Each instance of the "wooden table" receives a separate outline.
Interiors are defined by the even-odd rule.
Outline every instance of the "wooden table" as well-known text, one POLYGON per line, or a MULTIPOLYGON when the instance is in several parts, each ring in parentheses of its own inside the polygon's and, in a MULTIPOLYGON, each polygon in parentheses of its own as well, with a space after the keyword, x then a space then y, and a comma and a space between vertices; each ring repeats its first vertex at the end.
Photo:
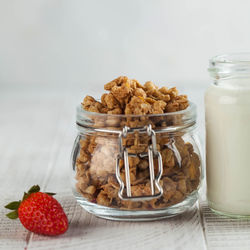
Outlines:
MULTIPOLYGON (((69 159, 76 132, 74 124, 75 120, 75 107, 86 93, 68 89, 64 90, 46 90, 28 89, 24 90, 20 88, 15 90, 0 90, 0 97, 0 220, 0 249, 78 249, 116 249, 145 249, 186 249, 194 250, 213 249, 250 249, 250 220, 236 220, 217 216, 210 211, 205 200, 204 184, 201 193, 201 197, 192 211, 167 220, 152 222, 113 222, 98 218, 84 211, 76 202, 71 193, 69 159), (70 225, 68 230, 64 235, 56 237, 48 237, 36 235, 25 230, 17 220, 13 221, 5 217, 7 210, 2 207, 10 201, 18 199, 22 196, 23 191, 28 189, 32 184, 39 184, 44 191, 52 191, 57 193, 56 197, 62 204, 68 217, 70 225)), ((203 125, 203 106, 202 102, 204 89, 186 89, 191 99, 198 104, 200 119, 200 134, 204 137, 203 125)))

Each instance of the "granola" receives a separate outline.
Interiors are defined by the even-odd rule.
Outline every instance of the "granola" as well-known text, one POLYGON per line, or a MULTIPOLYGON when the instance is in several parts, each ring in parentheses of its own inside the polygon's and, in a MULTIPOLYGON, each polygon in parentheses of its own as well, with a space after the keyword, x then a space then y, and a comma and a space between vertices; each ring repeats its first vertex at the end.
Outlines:
MULTIPOLYGON (((90 201, 105 206, 123 209, 133 209, 137 210, 158 209, 164 208, 181 202, 191 193, 198 188, 200 181, 200 160, 198 155, 190 142, 185 142, 183 138, 184 133, 180 133, 175 135, 170 135, 166 133, 157 134, 157 150, 161 153, 163 165, 163 174, 161 178, 160 183, 164 191, 162 196, 158 199, 153 199, 149 201, 126 201, 122 200, 118 197, 119 185, 117 181, 115 172, 116 156, 119 152, 118 141, 117 135, 111 133, 91 132, 81 137, 80 144, 80 148, 76 163, 76 187, 78 192, 84 197, 90 201), (181 161, 178 159, 177 154, 181 157, 181 161)), ((113 114, 114 116, 93 117, 93 126, 109 128, 121 128, 125 125, 132 127, 140 127, 150 124, 155 128, 178 124, 182 120, 178 115, 169 119, 163 116, 148 116, 146 115, 161 114, 183 110, 187 108, 189 104, 186 95, 178 95, 177 88, 158 87, 149 81, 142 85, 136 80, 129 79, 124 75, 104 85, 104 89, 110 92, 102 95, 100 102, 89 96, 86 96, 83 101, 82 106, 87 111, 106 114, 113 114), (124 115, 121 119, 117 114, 124 115), (140 115, 135 117, 132 115, 140 115)), ((151 195, 151 190, 149 174, 149 165, 147 156, 142 158, 138 154, 146 152, 151 139, 145 134, 141 134, 137 133, 129 134, 123 139, 123 143, 129 152, 137 155, 136 157, 129 157, 131 191, 133 196, 151 195)), ((123 161, 120 161, 120 168, 121 178, 125 183, 125 171, 123 161)), ((158 161, 154 158, 155 174, 158 170, 158 161)))
POLYGON ((146 82, 143 86, 137 80, 129 79, 125 76, 121 76, 110 82, 104 85, 104 89, 110 92, 103 94, 101 98, 101 102, 99 102, 92 97, 86 96, 82 104, 84 109, 88 111, 101 113, 114 114, 127 114, 125 115, 133 114, 138 115, 155 114, 159 114, 168 112, 179 111, 187 108, 189 104, 188 105, 188 100, 186 95, 178 95, 178 91, 175 87, 170 89, 163 87, 159 89, 155 84, 150 81, 146 82))

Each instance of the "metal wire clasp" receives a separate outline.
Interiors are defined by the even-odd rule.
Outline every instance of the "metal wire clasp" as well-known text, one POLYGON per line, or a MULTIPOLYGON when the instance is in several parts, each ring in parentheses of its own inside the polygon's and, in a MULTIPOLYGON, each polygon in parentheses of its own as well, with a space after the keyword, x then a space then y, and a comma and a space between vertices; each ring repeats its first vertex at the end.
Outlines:
POLYGON ((151 125, 149 125, 142 128, 132 128, 124 126, 123 130, 119 133, 119 153, 116 158, 116 177, 120 186, 118 194, 119 198, 123 200, 129 200, 136 201, 149 200, 161 197, 163 193, 163 189, 159 182, 162 175, 163 169, 162 158, 160 153, 157 149, 156 144, 156 134, 151 125), (149 163, 149 167, 151 190, 151 195, 143 196, 132 196, 131 189, 130 174, 130 170, 128 157, 135 157, 138 156, 141 158, 148 157, 149 163), (147 135, 151 137, 151 143, 148 147, 148 152, 143 153, 139 154, 134 154, 128 153, 126 146, 123 146, 123 142, 122 139, 127 137, 127 134, 137 132, 142 133, 147 133, 147 135), (125 185, 121 178, 120 171, 120 160, 124 161, 125 174, 126 188, 126 195, 124 195, 124 191, 125 185), (154 171, 154 162, 153 160, 156 156, 158 160, 158 172, 156 177, 154 171), (156 186, 157 192, 155 189, 156 186))

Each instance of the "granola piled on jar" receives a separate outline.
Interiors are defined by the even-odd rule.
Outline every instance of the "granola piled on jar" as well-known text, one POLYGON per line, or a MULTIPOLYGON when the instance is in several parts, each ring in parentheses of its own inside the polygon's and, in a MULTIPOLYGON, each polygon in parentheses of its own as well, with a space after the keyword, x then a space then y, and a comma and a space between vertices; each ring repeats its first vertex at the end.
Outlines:
POLYGON ((146 82, 143 86, 137 80, 129 79, 125 76, 122 76, 104 85, 104 89, 110 92, 102 95, 101 102, 97 101, 93 97, 89 96, 85 97, 82 105, 85 110, 93 112, 111 114, 139 115, 154 114, 160 114, 170 112, 179 111, 187 108, 189 104, 186 95, 178 95, 178 91, 175 87, 169 89, 165 87, 159 88, 150 81, 146 82))
MULTIPOLYGON (((191 143, 184 141, 184 133, 180 133, 172 135, 165 133, 157 134, 156 138, 157 144, 157 150, 161 153, 163 166, 163 172, 160 183, 163 189, 163 194, 160 198, 147 201, 131 201, 123 200, 118 197, 118 192, 120 187, 116 178, 115 168, 116 164, 116 157, 119 153, 118 140, 117 134, 96 132, 92 132, 81 137, 80 142, 80 149, 76 163, 76 187, 78 192, 88 200, 104 206, 125 209, 147 210, 148 209, 161 209, 179 203, 184 200, 187 196, 198 188, 200 181, 200 160, 191 143)), ((122 76, 104 85, 104 89, 109 92, 103 94, 100 101, 95 100, 92 96, 86 96, 83 101, 82 106, 84 110, 97 113, 108 114, 107 116, 93 116, 93 127, 103 127, 113 129, 121 129, 126 125, 130 127, 142 127, 146 125, 151 124, 153 128, 160 128, 179 124, 182 116, 177 114, 175 117, 168 118, 163 114, 184 110, 190 105, 186 95, 178 95, 177 88, 158 87, 149 81, 142 85, 136 80, 132 80, 122 76)), ((129 134, 123 140, 123 145, 125 145, 129 153, 137 154, 137 157, 129 157, 129 163, 131 187, 132 196, 138 196, 151 195, 148 157, 141 157, 140 154, 146 152, 150 143, 151 138, 144 134, 135 133, 129 134)), ((125 178, 124 162, 120 160, 120 171, 123 182, 126 183, 125 178)), ((157 159, 154 159, 155 173, 158 171, 158 164, 157 159)))

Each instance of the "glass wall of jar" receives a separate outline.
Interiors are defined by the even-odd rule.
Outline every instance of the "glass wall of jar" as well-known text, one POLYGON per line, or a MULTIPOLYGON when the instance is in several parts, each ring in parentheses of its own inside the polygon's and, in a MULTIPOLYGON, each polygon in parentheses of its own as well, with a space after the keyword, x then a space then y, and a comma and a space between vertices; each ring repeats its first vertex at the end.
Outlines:
POLYGON ((241 216, 250 216, 250 181, 249 183, 250 169, 249 155, 250 153, 250 53, 223 55, 214 57, 210 62, 210 74, 213 79, 213 83, 207 91, 205 96, 206 120, 206 154, 207 192, 208 202, 211 209, 217 212, 234 217, 241 216))
POLYGON ((94 113, 83 110, 80 105, 77 109, 77 122, 78 133, 72 153, 72 182, 74 195, 81 206, 89 212, 103 218, 118 220, 152 220, 174 216, 185 211, 193 206, 197 199, 202 176, 202 163, 200 149, 197 143, 197 137, 195 133, 196 121, 196 105, 191 102, 187 109, 176 112, 153 115, 115 115, 94 113))

